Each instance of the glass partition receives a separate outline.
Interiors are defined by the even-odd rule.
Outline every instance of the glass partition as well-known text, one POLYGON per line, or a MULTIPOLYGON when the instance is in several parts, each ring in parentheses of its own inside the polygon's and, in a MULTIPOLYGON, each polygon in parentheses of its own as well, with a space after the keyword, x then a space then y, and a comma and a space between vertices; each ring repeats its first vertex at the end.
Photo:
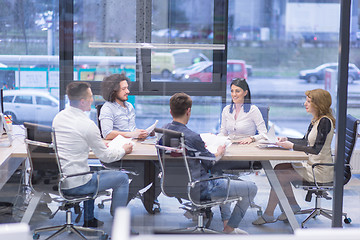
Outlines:
MULTIPOLYGON (((337 71, 339 48, 340 0, 212 0, 63 0, 70 5, 68 18, 73 20, 73 29, 62 29, 74 34, 70 40, 75 48, 69 53, 74 59, 70 74, 72 78, 60 83, 59 52, 59 19, 61 2, 57 0, 47 1, 43 0, 21 1, 2 0, 0 12, 0 88, 4 89, 4 109, 6 114, 11 115, 14 123, 28 121, 50 125, 59 108, 59 97, 63 97, 59 90, 66 81, 85 81, 91 83, 95 99, 89 116, 97 125, 98 121, 95 105, 105 103, 101 93, 101 82, 105 76, 116 73, 124 73, 131 79, 129 101, 135 108, 137 129, 145 129, 157 120, 159 128, 172 121, 169 106, 169 99, 175 92, 185 92, 192 97, 193 104, 188 127, 198 133, 219 133, 223 108, 231 103, 230 82, 236 78, 245 78, 250 88, 252 103, 257 106, 266 106, 270 108, 269 125, 274 125, 277 136, 302 137, 306 132, 312 117, 304 109, 305 91, 318 88, 326 89, 332 94, 334 111, 336 107, 337 71)), ((155 201, 156 214, 143 207, 144 194, 151 186, 147 185, 145 190, 134 195, 128 206, 132 213, 131 227, 142 234, 151 234, 157 230, 193 226, 196 219, 183 209, 179 209, 180 204, 177 199, 162 195, 155 201)), ((360 118, 359 103, 360 57, 359 0, 353 0, 352 4, 350 34, 350 54, 348 96, 348 112, 360 118)), ((250 223, 258 217, 255 209, 249 209, 239 227, 247 230, 251 234, 291 233, 291 229, 282 223, 273 229, 255 227, 250 223)), ((270 188, 263 171, 259 170, 253 175, 241 172, 231 177, 254 180, 260 188, 256 199, 264 207, 270 188)), ((30 225, 32 229, 50 223, 48 216, 56 210, 57 204, 44 202, 40 203, 39 213, 30 225)), ((15 187, 2 189, 11 196, 1 194, 1 201, 11 201, 17 206, 28 204, 27 199, 31 194, 28 189, 20 189, 20 197, 13 193, 15 187)), ((113 219, 109 213, 110 204, 105 204, 105 209, 95 206, 99 219, 106 221, 104 228, 106 232, 111 232, 113 219)), ((345 191, 347 201, 344 205, 348 212, 354 212, 350 201, 358 185, 351 183, 345 191)), ((213 207, 214 219, 211 227, 219 231, 224 227, 218 207, 213 207)), ((134 169, 144 172, 153 165, 139 167, 136 163, 129 172, 129 177, 134 169)), ((14 208, 17 215, 13 221, 20 221, 23 213, 22 208, 14 208)), ((102 165, 96 160, 90 160, 93 169, 103 169, 102 165)), ((358 179, 360 168, 355 161, 353 173, 358 179)), ((64 214, 54 220, 63 223, 64 214)), ((126 169, 120 160, 117 169, 126 169)), ((14 175, 16 184, 20 183, 19 175, 14 175)), ((323 221, 319 225, 327 227, 329 222, 323 221)))

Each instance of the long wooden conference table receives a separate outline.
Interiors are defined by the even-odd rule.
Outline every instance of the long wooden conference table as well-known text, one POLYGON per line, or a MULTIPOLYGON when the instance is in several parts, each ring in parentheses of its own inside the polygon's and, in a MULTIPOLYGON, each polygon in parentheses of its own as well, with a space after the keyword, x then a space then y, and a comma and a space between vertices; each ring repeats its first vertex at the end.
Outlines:
MULTIPOLYGON (((236 162, 247 161, 260 161, 270 184, 273 188, 279 199, 282 207, 290 223, 292 230, 294 230, 300 227, 292 211, 288 201, 277 178, 270 161, 273 160, 288 162, 289 161, 303 161, 308 159, 308 157, 305 153, 289 150, 274 148, 258 148, 256 142, 248 145, 243 145, 233 144, 226 149, 226 153, 220 161, 232 161, 236 162)), ((0 147, 0 160, 1 182, 0 188, 3 186, 16 169, 15 166, 19 166, 22 162, 20 159, 24 159, 27 157, 26 148, 23 140, 20 140, 15 138, 11 147, 0 147), (12 169, 8 168, 9 164, 12 165, 12 169), (12 160, 14 159, 19 159, 16 161, 12 160), (6 172, 5 176, 2 172, 6 172)), ((151 159, 153 162, 158 160, 155 146, 150 144, 144 144, 137 142, 133 148, 133 152, 127 155, 119 161, 139 161, 143 163, 145 171, 144 176, 144 183, 151 183, 155 177, 155 168, 153 164, 149 164, 151 159)), ((89 154, 89 158, 97 158, 91 151, 89 154)), ((152 190, 148 196, 154 196, 155 187, 152 190)), ((152 203, 151 198, 148 202, 152 203)))

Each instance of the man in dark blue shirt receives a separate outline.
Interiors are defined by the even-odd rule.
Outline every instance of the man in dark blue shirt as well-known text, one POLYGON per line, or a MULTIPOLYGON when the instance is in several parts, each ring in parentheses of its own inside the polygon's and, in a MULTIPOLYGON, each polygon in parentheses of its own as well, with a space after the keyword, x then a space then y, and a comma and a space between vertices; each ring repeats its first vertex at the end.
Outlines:
MULTIPOLYGON (((193 179, 197 180, 210 178, 211 173, 211 168, 225 153, 225 146, 219 146, 216 153, 214 155, 206 149, 204 141, 201 139, 200 135, 189 129, 186 125, 190 119, 192 103, 190 96, 184 93, 175 93, 170 100, 170 112, 173 118, 173 121, 165 126, 164 128, 184 133, 185 140, 185 144, 187 148, 187 155, 192 157, 189 161, 189 166, 193 179)), ((230 185, 229 197, 241 197, 241 200, 237 201, 232 214, 230 208, 230 204, 225 204, 220 207, 222 219, 224 223, 224 233, 230 233, 247 234, 246 232, 238 228, 237 227, 244 216, 248 207, 253 200, 257 192, 257 188, 254 182, 235 180, 231 180, 230 185)), ((205 199, 218 196, 226 195, 227 181, 223 179, 214 180, 209 184, 207 183, 200 186, 200 198, 205 199)))

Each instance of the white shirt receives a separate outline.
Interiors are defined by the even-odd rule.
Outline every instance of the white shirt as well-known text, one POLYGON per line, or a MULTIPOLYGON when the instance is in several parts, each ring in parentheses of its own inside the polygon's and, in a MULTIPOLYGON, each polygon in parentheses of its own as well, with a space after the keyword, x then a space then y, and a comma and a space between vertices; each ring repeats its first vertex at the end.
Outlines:
POLYGON ((219 135, 227 136, 232 135, 242 137, 246 137, 253 136, 257 140, 263 138, 261 135, 262 133, 266 134, 267 132, 266 126, 261 113, 257 106, 252 105, 248 113, 244 112, 243 105, 241 108, 236 120, 235 119, 235 108, 232 113, 229 112, 230 108, 230 105, 227 105, 222 112, 222 116, 221 127, 219 135), (257 130, 260 135, 255 135, 257 130))
MULTIPOLYGON (((60 164, 65 175, 80 173, 90 171, 90 168, 88 164, 88 156, 90 148, 100 160, 107 163, 119 160, 125 155, 125 151, 122 147, 120 148, 110 149, 106 147, 104 142, 101 137, 99 129, 93 121, 89 119, 85 112, 78 108, 69 106, 64 110, 63 110, 56 115, 53 121, 53 127, 55 132, 57 147, 60 160, 60 164)), ((91 175, 83 175, 85 176, 74 177, 70 178, 63 186, 64 189, 74 188, 85 184, 91 179, 91 175)))

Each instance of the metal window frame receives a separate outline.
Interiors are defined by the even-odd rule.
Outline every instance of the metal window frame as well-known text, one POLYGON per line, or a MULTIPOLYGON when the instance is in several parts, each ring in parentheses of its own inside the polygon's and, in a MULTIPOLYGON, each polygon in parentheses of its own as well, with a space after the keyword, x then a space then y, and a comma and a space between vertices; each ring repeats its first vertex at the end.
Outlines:
MULTIPOLYGON (((151 81, 151 64, 148 60, 151 54, 151 49, 139 48, 136 49, 136 82, 131 82, 130 89, 132 95, 171 95, 179 91, 188 93, 193 96, 218 96, 222 97, 222 103, 225 104, 226 100, 226 82, 227 70, 226 66, 227 58, 227 41, 228 29, 227 25, 228 17, 228 0, 214 0, 214 15, 213 19, 214 37, 214 44, 221 44, 225 46, 225 50, 213 50, 213 81, 209 83, 189 82, 157 82, 151 81)), ((73 79, 72 73, 68 70, 73 69, 73 0, 60 1, 60 41, 59 45, 60 51, 60 103, 64 98, 66 85, 73 79)), ((152 0, 136 0, 136 43, 151 43, 152 0)), ((100 82, 91 81, 92 90, 95 95, 100 95, 100 82)), ((64 109, 64 105, 60 104, 60 109, 64 109)))

